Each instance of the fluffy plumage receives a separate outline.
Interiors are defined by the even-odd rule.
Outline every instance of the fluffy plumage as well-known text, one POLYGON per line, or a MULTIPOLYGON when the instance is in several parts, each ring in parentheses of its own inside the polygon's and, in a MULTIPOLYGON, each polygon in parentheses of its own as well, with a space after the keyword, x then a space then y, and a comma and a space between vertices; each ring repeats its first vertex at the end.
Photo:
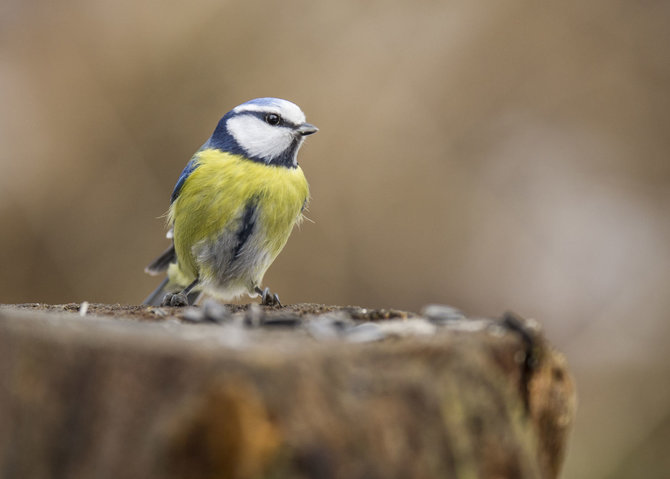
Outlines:
POLYGON ((288 101, 274 98, 260 98, 245 103, 228 112, 219 122, 214 132, 183 170, 172 193, 168 221, 174 244, 145 269, 151 274, 157 274, 167 269, 168 279, 144 303, 151 304, 163 303, 174 305, 184 304, 189 293, 200 291, 228 300, 245 293, 257 296, 265 272, 284 246, 295 224, 301 220, 302 212, 309 196, 308 184, 297 161, 297 155, 306 135, 316 132, 316 127, 305 122, 305 116, 298 106, 288 101), (167 291, 175 294, 162 295, 167 291))

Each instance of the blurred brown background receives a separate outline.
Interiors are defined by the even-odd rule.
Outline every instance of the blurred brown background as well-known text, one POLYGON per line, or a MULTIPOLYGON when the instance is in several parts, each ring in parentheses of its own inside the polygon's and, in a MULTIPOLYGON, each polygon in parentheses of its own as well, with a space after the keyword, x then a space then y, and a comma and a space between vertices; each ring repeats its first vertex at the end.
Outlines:
POLYGON ((666 477, 670 466, 670 352, 670 245, 670 2, 568 1, 554 5, 538 2, 399 1, 285 2, 33 1, 3 0, 0 11, 0 302, 140 302, 159 280, 142 274, 143 267, 166 246, 162 216, 178 173, 228 109, 257 96, 278 96, 297 102, 321 131, 307 142, 299 156, 314 194, 307 221, 293 236, 265 279, 286 302, 322 302, 417 310, 427 302, 448 303, 474 315, 497 315, 507 308, 542 321, 551 340, 566 353, 578 382, 580 405, 564 478, 666 477))

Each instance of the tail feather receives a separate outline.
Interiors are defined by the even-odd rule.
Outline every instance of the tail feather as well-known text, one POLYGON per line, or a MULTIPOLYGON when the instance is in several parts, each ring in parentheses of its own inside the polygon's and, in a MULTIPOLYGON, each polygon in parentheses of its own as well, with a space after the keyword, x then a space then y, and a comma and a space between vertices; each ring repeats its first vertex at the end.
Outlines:
POLYGON ((171 263, 176 262, 176 253, 173 245, 166 250, 157 258, 145 268, 145 272, 151 275, 156 275, 166 271, 171 263))
POLYGON ((167 286, 169 279, 166 277, 160 284, 143 302, 144 305, 156 306, 160 306, 162 302, 163 298, 166 293, 165 288, 167 286))

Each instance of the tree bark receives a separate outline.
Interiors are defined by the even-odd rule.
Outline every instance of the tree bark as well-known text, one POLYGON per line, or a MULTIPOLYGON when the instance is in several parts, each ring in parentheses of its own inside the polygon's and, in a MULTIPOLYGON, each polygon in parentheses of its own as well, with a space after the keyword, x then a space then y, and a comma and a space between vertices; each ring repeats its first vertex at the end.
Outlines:
POLYGON ((4 478, 150 478, 557 478, 575 408, 574 389, 563 357, 545 341, 536 324, 507 313, 501 320, 426 319, 410 313, 305 305, 273 309, 231 307, 217 324, 190 324, 183 318, 206 323, 202 310, 92 305, 84 318, 75 312, 78 306, 21 305, 0 307, 0 476, 4 478))

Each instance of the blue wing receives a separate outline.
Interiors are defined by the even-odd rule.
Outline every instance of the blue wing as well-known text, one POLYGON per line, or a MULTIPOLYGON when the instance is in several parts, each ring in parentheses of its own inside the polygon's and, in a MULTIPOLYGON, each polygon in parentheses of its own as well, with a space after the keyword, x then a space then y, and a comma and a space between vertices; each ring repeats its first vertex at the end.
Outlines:
POLYGON ((171 195, 170 203, 172 204, 177 198, 185 182, 190 175, 199 165, 195 158, 192 158, 187 164, 183 170, 175 186, 171 195))

